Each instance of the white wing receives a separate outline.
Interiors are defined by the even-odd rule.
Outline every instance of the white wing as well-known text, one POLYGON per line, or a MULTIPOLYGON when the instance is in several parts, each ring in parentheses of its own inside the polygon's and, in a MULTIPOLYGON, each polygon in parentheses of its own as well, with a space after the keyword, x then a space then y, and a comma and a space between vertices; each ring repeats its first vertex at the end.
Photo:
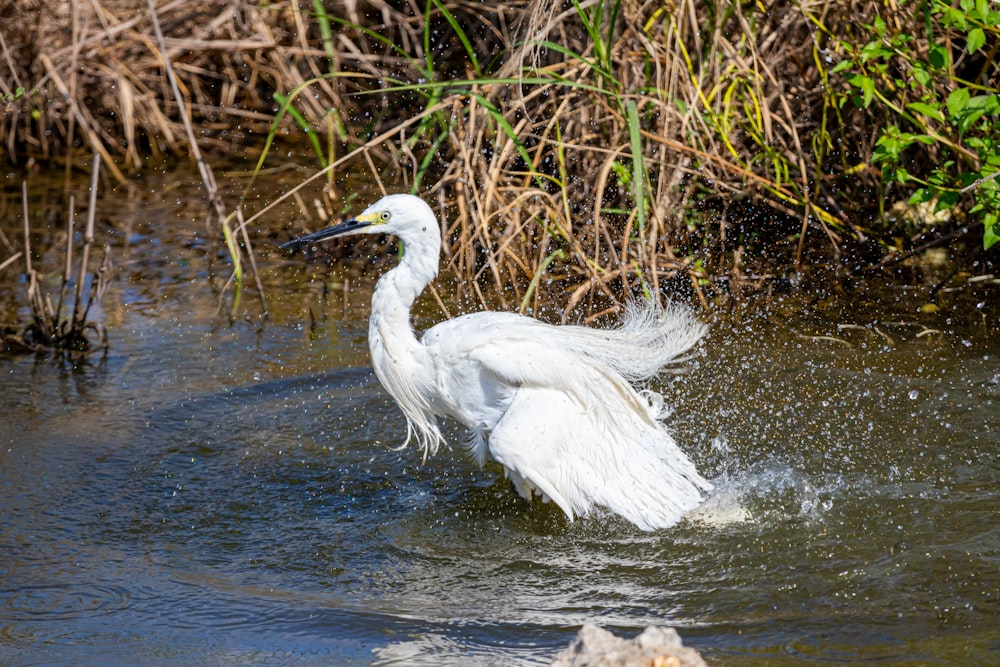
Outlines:
POLYGON ((641 396, 610 365, 566 343, 565 327, 553 327, 530 319, 503 313, 482 313, 450 321, 430 331, 424 343, 440 361, 440 392, 451 415, 486 435, 489 453, 504 466, 519 492, 528 499, 534 489, 558 504, 570 518, 588 513, 594 505, 604 506, 646 530, 672 525, 701 501, 702 492, 711 488, 655 417, 657 409, 641 396))

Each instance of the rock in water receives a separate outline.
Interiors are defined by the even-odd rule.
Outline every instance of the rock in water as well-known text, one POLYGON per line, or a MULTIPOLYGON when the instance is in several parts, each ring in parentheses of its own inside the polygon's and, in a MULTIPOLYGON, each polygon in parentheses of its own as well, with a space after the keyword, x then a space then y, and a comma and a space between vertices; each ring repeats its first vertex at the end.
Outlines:
POLYGON ((678 633, 672 628, 651 626, 633 640, 622 639, 607 631, 594 625, 586 624, 579 632, 571 644, 554 658, 551 667, 708 667, 695 649, 685 647, 678 633))

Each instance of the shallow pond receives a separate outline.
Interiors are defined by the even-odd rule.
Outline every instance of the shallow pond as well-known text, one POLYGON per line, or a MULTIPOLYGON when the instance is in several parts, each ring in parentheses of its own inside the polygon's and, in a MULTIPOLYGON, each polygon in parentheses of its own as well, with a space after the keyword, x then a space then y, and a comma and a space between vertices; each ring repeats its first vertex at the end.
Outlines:
POLYGON ((1000 662, 1000 354, 994 310, 979 324, 954 324, 947 311, 923 317, 856 300, 827 309, 805 308, 791 298, 746 321, 719 317, 688 374, 666 377, 661 388, 676 411, 671 424, 683 446, 716 481, 717 491, 696 516, 672 529, 645 534, 616 518, 599 514, 571 523, 550 506, 520 500, 494 464, 481 471, 462 453, 460 432, 450 432, 455 447, 421 464, 419 451, 389 449, 406 436, 402 417, 367 368, 366 303, 376 272, 355 276, 350 293, 339 290, 339 270, 279 256, 261 258, 273 316, 265 327, 218 316, 219 297, 207 281, 205 230, 199 215, 171 194, 148 192, 102 203, 121 275, 104 302, 112 347, 106 359, 77 364, 27 357, 0 357, 0 664, 543 665, 588 621, 631 635, 650 624, 672 625, 714 665, 878 662, 882 664, 992 664, 1000 662))

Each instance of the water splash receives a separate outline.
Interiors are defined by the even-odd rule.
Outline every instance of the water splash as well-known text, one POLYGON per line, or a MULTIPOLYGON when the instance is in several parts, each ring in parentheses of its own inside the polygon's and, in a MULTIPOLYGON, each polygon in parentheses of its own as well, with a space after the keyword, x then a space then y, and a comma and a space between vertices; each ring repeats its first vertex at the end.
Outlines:
POLYGON ((716 488, 705 502, 688 515, 689 520, 711 526, 722 527, 735 524, 771 524, 792 519, 819 520, 833 509, 836 494, 848 492, 850 485, 841 478, 822 480, 809 475, 787 463, 772 460, 750 470, 733 474, 725 473, 712 480, 716 488))

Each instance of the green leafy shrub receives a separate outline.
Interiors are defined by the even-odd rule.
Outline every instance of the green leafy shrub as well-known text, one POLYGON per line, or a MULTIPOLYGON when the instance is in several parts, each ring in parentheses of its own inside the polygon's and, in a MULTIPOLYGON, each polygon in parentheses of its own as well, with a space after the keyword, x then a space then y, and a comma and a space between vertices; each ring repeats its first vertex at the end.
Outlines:
POLYGON ((880 16, 863 26, 871 39, 858 47, 841 41, 840 45, 848 57, 832 69, 845 75, 851 91, 844 97, 859 107, 886 115, 872 154, 872 162, 881 168, 882 182, 914 188, 908 202, 912 206, 931 203, 935 213, 972 201, 966 212, 978 215, 983 223, 983 245, 987 249, 1000 240, 1000 96, 997 85, 1000 68, 996 60, 1000 46, 1000 5, 982 0, 960 0, 956 7, 941 0, 930 0, 909 8, 923 15, 924 35, 910 34, 904 29, 919 22, 888 21, 880 16))

